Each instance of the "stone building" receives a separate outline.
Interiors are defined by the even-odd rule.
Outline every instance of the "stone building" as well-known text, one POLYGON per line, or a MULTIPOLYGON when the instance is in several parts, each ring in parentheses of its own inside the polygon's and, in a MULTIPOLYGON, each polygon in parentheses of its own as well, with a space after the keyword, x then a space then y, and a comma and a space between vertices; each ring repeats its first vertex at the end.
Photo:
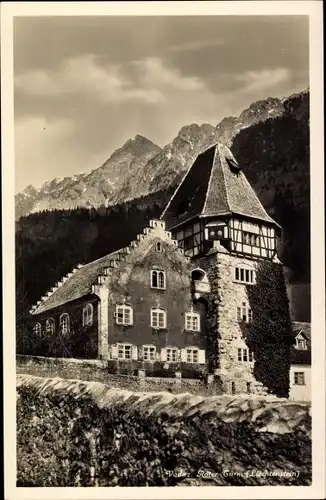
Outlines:
POLYGON ((86 265, 77 267, 35 305, 31 311, 34 335, 40 339, 56 339, 57 356, 90 357, 107 360, 111 371, 136 374, 140 370, 145 370, 147 375, 174 376, 177 371, 183 377, 199 377, 205 374, 216 375, 224 392, 265 392, 264 387, 253 376, 254 358, 243 337, 242 326, 252 321, 252 313, 247 294, 247 286, 255 286, 257 263, 264 259, 278 263, 276 243, 281 228, 266 212, 231 152, 225 145, 217 144, 198 156, 175 192, 159 220, 153 220, 129 246, 86 265))

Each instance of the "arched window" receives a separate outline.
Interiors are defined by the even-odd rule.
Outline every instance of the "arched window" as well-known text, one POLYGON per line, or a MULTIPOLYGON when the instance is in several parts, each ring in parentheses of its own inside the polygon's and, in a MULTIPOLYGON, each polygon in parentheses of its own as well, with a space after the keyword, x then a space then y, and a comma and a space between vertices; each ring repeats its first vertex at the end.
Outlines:
POLYGON ((55 332, 55 322, 53 318, 48 318, 46 321, 46 334, 54 334, 55 332))
POLYGON ((133 310, 131 306, 126 304, 117 304, 116 307, 115 317, 116 319, 116 323, 122 325, 132 325, 133 323, 133 310))
POLYGON ((154 288, 161 289, 165 289, 166 287, 165 271, 152 270, 151 273, 151 287, 154 288))
POLYGON ((157 242, 156 245, 156 251, 160 253, 161 252, 163 251, 162 243, 161 242, 157 242))
POLYGON ((195 268, 191 273, 192 282, 193 281, 199 281, 207 283, 209 282, 206 272, 200 268, 195 268))
POLYGON ((63 313, 60 317, 60 333, 65 334, 69 333, 70 331, 70 319, 68 314, 67 313, 63 313))
POLYGON ((41 336, 41 323, 38 322, 34 324, 33 329, 33 333, 38 336, 41 336))
POLYGON ((237 309, 237 319, 238 321, 242 321, 247 323, 251 323, 252 321, 252 311, 247 301, 245 299, 241 304, 241 306, 238 306, 237 309))
POLYGON ((156 307, 151 309, 151 326, 154 328, 158 329, 162 329, 166 328, 167 320, 167 314, 165 309, 158 307, 156 307))
POLYGON ((200 315, 192 310, 191 311, 187 311, 185 314, 185 330, 190 331, 195 331, 199 332, 200 330, 200 315))
POLYGON ((83 326, 91 326, 93 323, 93 305, 90 303, 89 303, 83 307, 83 326))

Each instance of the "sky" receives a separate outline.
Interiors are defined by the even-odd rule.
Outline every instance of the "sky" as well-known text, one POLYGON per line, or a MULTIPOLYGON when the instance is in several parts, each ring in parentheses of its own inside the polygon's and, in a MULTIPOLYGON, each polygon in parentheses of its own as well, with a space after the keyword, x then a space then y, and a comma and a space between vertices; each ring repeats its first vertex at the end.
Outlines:
POLYGON ((226 116, 237 116, 254 101, 270 97, 284 97, 309 88, 309 53, 308 16, 177 16, 125 17, 99 16, 49 17, 16 17, 14 21, 14 97, 15 119, 15 177, 16 191, 22 191, 29 183, 39 188, 46 180, 87 172, 98 167, 118 148, 137 134, 143 135, 161 147, 172 141, 182 126, 194 123, 208 123, 215 125, 226 116))

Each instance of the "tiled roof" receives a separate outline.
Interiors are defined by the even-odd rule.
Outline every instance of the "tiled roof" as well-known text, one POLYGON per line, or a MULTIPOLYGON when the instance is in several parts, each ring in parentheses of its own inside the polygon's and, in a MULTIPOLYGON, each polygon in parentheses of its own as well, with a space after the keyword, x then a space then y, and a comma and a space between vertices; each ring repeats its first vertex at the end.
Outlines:
POLYGON ((74 270, 74 271, 68 279, 58 286, 58 288, 48 297, 47 297, 34 309, 33 314, 39 314, 55 308, 66 303, 77 299, 85 295, 92 293, 92 286, 96 281, 98 276, 104 273, 104 269, 110 266, 110 263, 114 257, 118 252, 114 252, 74 270))
POLYGON ((217 144, 199 155, 191 167, 180 185, 174 194, 162 215, 166 221, 169 228, 176 226, 195 216, 216 216, 236 214, 245 216, 254 219, 258 219, 276 225, 275 221, 268 215, 231 152, 225 145, 217 144))

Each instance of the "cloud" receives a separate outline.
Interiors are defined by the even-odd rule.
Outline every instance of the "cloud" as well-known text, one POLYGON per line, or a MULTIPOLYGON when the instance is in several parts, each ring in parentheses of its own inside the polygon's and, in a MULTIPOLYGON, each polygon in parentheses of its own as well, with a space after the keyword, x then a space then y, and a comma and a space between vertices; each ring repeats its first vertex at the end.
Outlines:
POLYGON ((286 82, 290 79, 291 74, 289 70, 285 68, 277 68, 273 69, 266 69, 259 71, 248 71, 240 75, 237 75, 236 78, 244 86, 241 88, 241 92, 246 93, 253 93, 263 91, 268 89, 277 87, 277 86, 286 82))
POLYGON ((224 38, 223 40, 201 40, 193 41, 185 43, 170 45, 168 48, 169 51, 176 52, 191 52, 209 48, 227 45, 228 41, 228 40, 224 38))
POLYGON ((35 70, 23 73, 15 78, 15 86, 17 90, 30 94, 53 97, 71 94, 87 94, 98 100, 106 102, 139 101, 153 103, 165 100, 168 92, 172 90, 192 91, 205 88, 205 83, 199 77, 183 76, 180 71, 163 63, 159 58, 147 58, 124 65, 112 64, 100 65, 95 56, 87 55, 66 60, 56 68, 51 70, 35 70))

